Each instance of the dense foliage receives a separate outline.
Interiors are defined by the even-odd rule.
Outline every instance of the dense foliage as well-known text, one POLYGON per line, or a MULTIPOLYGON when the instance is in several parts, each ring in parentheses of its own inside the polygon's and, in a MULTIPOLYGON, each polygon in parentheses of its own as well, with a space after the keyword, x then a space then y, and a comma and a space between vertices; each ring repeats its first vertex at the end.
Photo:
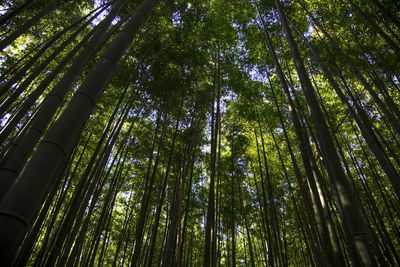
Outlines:
POLYGON ((109 1, 12 0, 0 3, 0 245, 0 266, 372 266, 400 266, 400 4, 394 0, 273 0, 194 1, 118 0, 109 1))

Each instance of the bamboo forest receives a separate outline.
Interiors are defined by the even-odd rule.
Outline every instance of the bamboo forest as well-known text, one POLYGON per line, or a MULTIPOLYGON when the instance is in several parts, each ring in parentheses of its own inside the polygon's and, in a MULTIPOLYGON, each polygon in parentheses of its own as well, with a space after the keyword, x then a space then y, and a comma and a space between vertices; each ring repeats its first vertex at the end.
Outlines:
POLYGON ((201 266, 208 267, 231 266, 400 266, 400 2, 395 0, 96 0, 1 0, 0 8, 0 266, 112 266, 201 266))

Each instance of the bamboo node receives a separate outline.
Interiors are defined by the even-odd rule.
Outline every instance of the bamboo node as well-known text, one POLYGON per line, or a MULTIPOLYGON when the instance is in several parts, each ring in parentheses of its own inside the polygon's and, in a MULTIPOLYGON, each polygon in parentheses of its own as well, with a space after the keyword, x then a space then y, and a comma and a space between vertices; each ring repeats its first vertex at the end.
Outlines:
POLYGON ((18 176, 19 174, 20 173, 16 170, 11 168, 5 167, 4 167, 0 170, 4 171, 8 171, 12 172, 18 176))
POLYGON ((77 91, 76 94, 81 94, 87 97, 91 103, 93 107, 94 105, 95 107, 95 102, 93 98, 87 93, 83 91, 77 91))
POLYGON ((103 53, 102 58, 106 58, 110 60, 112 62, 114 66, 115 69, 117 65, 117 62, 112 58, 111 57, 104 54, 103 53))
POLYGON ((43 143, 47 143, 51 144, 55 146, 61 150, 65 158, 67 155, 67 154, 64 148, 65 147, 63 147, 59 144, 51 140, 47 139, 46 139, 41 142, 43 143))
POLYGON ((0 216, 3 216, 12 218, 17 220, 23 224, 26 229, 29 229, 30 225, 27 220, 26 220, 22 217, 16 214, 8 212, 0 211, 0 216))
POLYGON ((39 132, 40 135, 43 135, 43 131, 37 127, 33 126, 31 126, 30 129, 33 130, 37 130, 35 131, 39 132))

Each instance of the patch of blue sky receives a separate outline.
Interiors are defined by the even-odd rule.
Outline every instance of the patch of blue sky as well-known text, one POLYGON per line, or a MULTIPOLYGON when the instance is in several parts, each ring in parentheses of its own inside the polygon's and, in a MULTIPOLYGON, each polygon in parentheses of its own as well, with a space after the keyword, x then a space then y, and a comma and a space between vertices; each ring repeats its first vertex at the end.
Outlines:
POLYGON ((398 85, 400 84, 400 82, 397 76, 392 76, 393 81, 398 85))
POLYGON ((1 128, 5 126, 7 122, 11 115, 11 114, 8 113, 4 115, 0 120, 0 126, 1 128))
POLYGON ((178 26, 182 25, 182 20, 181 13, 178 11, 174 11, 176 12, 172 13, 172 23, 174 26, 178 26))
POLYGON ((314 33, 315 29, 313 25, 313 24, 310 23, 308 26, 308 28, 307 32, 304 33, 304 36, 308 38, 310 36, 314 33))
POLYGON ((4 15, 7 11, 7 9, 4 5, 0 5, 0 15, 4 15))
MULTIPOLYGON (((96 26, 97 25, 105 18, 108 13, 109 15, 110 8, 112 8, 112 5, 111 7, 106 9, 101 13, 92 21, 92 25, 96 26)), ((95 0, 94 5, 94 9, 98 8, 99 7, 104 4, 104 2, 99 0, 95 0)), ((117 17, 113 19, 112 24, 113 25, 117 23, 120 19, 121 18, 117 17)), ((88 10, 86 12, 88 13, 92 10, 88 10)))
POLYGON ((263 83, 264 84, 268 83, 268 79, 267 75, 256 66, 252 66, 248 73, 250 76, 251 80, 263 83))

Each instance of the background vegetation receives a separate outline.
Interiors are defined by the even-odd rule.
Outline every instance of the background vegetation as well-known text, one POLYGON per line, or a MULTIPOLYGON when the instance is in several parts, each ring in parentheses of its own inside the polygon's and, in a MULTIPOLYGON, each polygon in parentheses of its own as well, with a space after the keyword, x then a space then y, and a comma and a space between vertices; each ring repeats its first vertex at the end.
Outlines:
POLYGON ((2 266, 375 266, 400 266, 400 109, 400 4, 394 0, 345 0, 185 1, 125 0, 103 1, 19 0, 0 2, 0 104, 0 256, 2 266))

